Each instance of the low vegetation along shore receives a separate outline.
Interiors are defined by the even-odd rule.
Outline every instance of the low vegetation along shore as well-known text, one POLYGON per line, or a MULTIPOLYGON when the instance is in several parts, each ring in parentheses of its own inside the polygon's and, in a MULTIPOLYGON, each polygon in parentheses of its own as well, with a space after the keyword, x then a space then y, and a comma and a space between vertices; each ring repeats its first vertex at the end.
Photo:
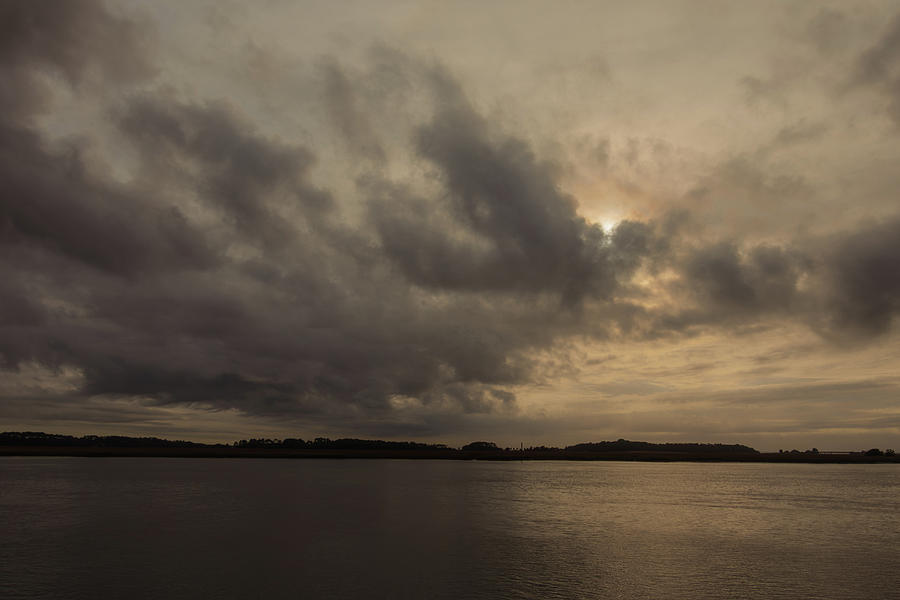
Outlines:
POLYGON ((654 443, 624 440, 577 444, 562 448, 541 446, 535 447, 501 448, 490 442, 474 442, 459 448, 436 444, 343 438, 339 439, 319 438, 308 440, 297 438, 276 439, 258 438, 237 441, 232 444, 207 444, 185 441, 119 436, 85 436, 79 437, 38 432, 0 432, 0 456, 167 457, 224 458, 382 458, 480 460, 593 460, 759 462, 855 463, 898 463, 900 459, 893 450, 869 449, 856 452, 821 452, 816 449, 763 453, 742 444, 654 443))

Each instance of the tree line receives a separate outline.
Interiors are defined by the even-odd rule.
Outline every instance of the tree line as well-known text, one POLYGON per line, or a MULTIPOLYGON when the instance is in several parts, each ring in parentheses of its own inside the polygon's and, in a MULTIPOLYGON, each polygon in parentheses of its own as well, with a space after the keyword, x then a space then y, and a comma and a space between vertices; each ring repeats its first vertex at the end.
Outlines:
POLYGON ((608 441, 576 444, 563 448, 551 446, 534 446, 515 448, 502 448, 490 441, 476 441, 455 449, 444 444, 435 444, 407 441, 390 441, 371 439, 317 437, 310 440, 299 438, 267 438, 263 437, 244 439, 228 444, 209 444, 180 440, 170 440, 153 437, 103 436, 94 435, 76 436, 25 431, 27 432, 0 432, 0 446, 13 446, 166 448, 209 447, 232 447, 246 449, 329 450, 433 451, 454 451, 490 453, 511 453, 525 451, 547 453, 649 451, 696 453, 758 453, 755 449, 738 444, 654 443, 624 440, 608 441))
MULTIPOLYGON (((298 438, 254 438, 244 439, 228 444, 209 444, 180 440, 171 440, 153 437, 105 436, 92 435, 76 436, 25 431, 25 432, 0 432, 0 446, 39 447, 141 448, 222 448, 300 450, 380 451, 441 452, 445 454, 457 452, 475 455, 511 456, 522 452, 546 456, 630 452, 653 452, 696 455, 744 455, 761 454, 756 449, 742 444, 698 443, 655 443, 620 439, 613 441, 581 443, 563 447, 541 445, 515 448, 503 448, 490 441, 475 441, 458 448, 445 445, 407 441, 390 441, 371 439, 317 437, 309 440, 298 438)), ((873 448, 858 454, 891 457, 896 456, 894 450, 873 448)), ((819 454, 819 450, 815 448, 803 452, 779 450, 780 455, 819 454)))
POLYGON ((0 445, 5 446, 95 447, 122 447, 133 448, 137 447, 152 448, 170 448, 203 447, 209 445, 194 442, 179 440, 170 440, 153 437, 132 437, 115 435, 111 436, 86 435, 80 437, 58 434, 50 434, 42 432, 24 432, 0 432, 0 445))
POLYGON ((654 443, 621 439, 618 440, 576 444, 565 448, 566 451, 575 452, 610 452, 633 451, 659 451, 696 454, 746 454, 759 453, 756 449, 741 444, 679 443, 654 443))
POLYGON ((308 441, 298 438, 275 439, 267 438, 254 438, 237 441, 232 444, 234 447, 243 448, 300 449, 327 450, 396 450, 400 451, 407 450, 448 450, 447 446, 443 444, 430 444, 414 442, 405 442, 343 438, 333 440, 326 437, 318 437, 308 441))

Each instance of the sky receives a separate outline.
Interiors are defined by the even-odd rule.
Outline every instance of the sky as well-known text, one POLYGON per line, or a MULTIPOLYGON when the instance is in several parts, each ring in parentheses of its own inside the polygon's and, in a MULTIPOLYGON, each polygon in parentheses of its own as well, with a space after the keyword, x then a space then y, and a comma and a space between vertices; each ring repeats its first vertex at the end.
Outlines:
POLYGON ((0 429, 75 434, 117 434, 228 442, 246 437, 361 437, 461 444, 484 439, 503 446, 560 445, 609 439, 741 443, 761 449, 851 450, 900 446, 900 14, 896 1, 485 2, 148 0, 5 1, 0 12, 0 429))

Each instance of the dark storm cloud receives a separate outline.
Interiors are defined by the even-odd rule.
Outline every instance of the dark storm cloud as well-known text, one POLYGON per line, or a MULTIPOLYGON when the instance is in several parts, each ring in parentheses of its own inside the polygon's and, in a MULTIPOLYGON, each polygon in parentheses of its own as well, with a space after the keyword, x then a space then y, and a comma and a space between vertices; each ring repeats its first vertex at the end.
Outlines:
POLYGON ((828 267, 826 279, 832 323, 836 328, 866 335, 879 335, 890 331, 894 317, 900 312, 900 219, 895 219, 870 225, 852 233, 834 237, 827 255, 828 267))
POLYGON ((306 179, 315 157, 308 149, 261 137, 225 103, 198 105, 182 103, 169 98, 143 96, 131 100, 120 116, 119 124, 138 149, 152 176, 174 179, 173 183, 180 189, 192 189, 232 226, 259 244, 285 245, 293 232, 277 212, 278 204, 299 208, 299 213, 314 219, 332 206, 329 194, 309 184, 306 179))
POLYGON ((106 81, 121 82, 138 80, 152 71, 144 54, 147 35, 136 24, 113 17, 97 2, 38 3, 13 1, 4 3, 0 9, 3 30, 0 45, 0 67, 8 77, 0 95, 0 182, 0 243, 40 246, 101 269, 126 275, 178 261, 185 265, 209 263, 214 260, 195 231, 190 231, 178 208, 135 196, 133 192, 95 177, 93 170, 102 167, 92 164, 87 141, 75 140, 51 147, 29 124, 31 114, 50 108, 53 88, 40 77, 47 72, 61 74, 68 83, 78 86, 86 77, 98 77, 106 81))
MULTIPOLYGON (((489 299, 456 297, 442 289, 426 294, 384 266, 377 237, 343 224, 329 193, 309 183, 315 155, 310 149, 262 136, 238 109, 221 102, 184 102, 165 92, 134 91, 113 106, 114 122, 140 162, 129 184, 111 181, 108 167, 77 142, 51 142, 24 118, 5 122, 2 143, 2 240, 7 252, 0 298, 4 309, 3 364, 10 369, 32 361, 52 368, 75 367, 84 384, 72 399, 88 396, 137 397, 160 403, 204 404, 269 415, 376 415, 390 410, 389 399, 400 396, 462 412, 508 411, 515 398, 501 386, 528 380, 531 368, 526 351, 549 344, 560 332, 573 327, 571 318, 553 316, 559 304, 506 296, 489 299)), ((325 87, 329 99, 354 97, 348 81, 333 69, 325 87)), ((74 73, 97 47, 70 44, 74 73)), ((430 80, 443 96, 455 83, 437 73, 430 80)), ((346 129, 360 124, 344 114, 346 129)), ((61 24, 78 29, 80 21, 69 19, 61 24)), ((562 199, 553 189, 550 203, 562 199)), ((115 51, 120 39, 104 50, 115 51)))
POLYGON ((0 263, 3 273, 8 275, 0 281, 0 326, 12 327, 23 326, 28 327, 42 324, 45 319, 45 312, 42 307, 34 303, 30 297, 26 279, 7 265, 0 263))
POLYGON ((416 151, 436 167, 446 191, 436 202, 414 196, 397 187, 376 186, 372 212, 384 249, 412 282, 429 287, 473 291, 495 291, 546 292, 559 294, 564 305, 574 305, 587 295, 609 299, 619 282, 632 274, 649 248, 650 229, 641 223, 623 222, 612 235, 578 215, 576 200, 560 191, 552 165, 540 162, 526 143, 512 137, 489 138, 490 125, 461 99, 438 110, 431 122, 416 131, 416 151))
POLYGON ((96 168, 77 142, 51 148, 32 131, 0 126, 0 185, 4 189, 0 201, 0 244, 23 244, 39 246, 102 270, 129 277, 147 270, 209 265, 217 260, 204 242, 204 235, 190 226, 178 208, 98 178, 92 171, 96 168))
POLYGON ((107 11, 102 3, 94 0, 72 0, 61 3, 31 2, 27 0, 6 0, 0 8, 0 52, 4 57, 4 62, 15 64, 30 63, 45 64, 59 69, 69 81, 76 84, 82 80, 91 68, 101 69, 104 76, 117 80, 133 80, 148 74, 152 70, 144 55, 148 41, 148 31, 132 21, 118 18, 107 11))
MULTIPOLYGON (((93 315, 105 324, 104 336, 74 323, 64 345, 67 360, 81 369, 86 379, 85 393, 150 397, 162 402, 210 403, 262 414, 300 414, 338 410, 333 403, 354 405, 373 415, 388 410, 388 400, 398 395, 464 411, 510 410, 515 398, 498 386, 528 381, 533 367, 525 354, 577 329, 578 318, 559 312, 560 298, 571 292, 545 263, 527 271, 521 257, 514 255, 507 266, 516 268, 522 283, 509 278, 507 288, 487 284, 463 290, 501 294, 482 298, 457 295, 457 287, 443 280, 427 294, 416 287, 422 282, 381 269, 378 254, 385 249, 388 262, 398 262, 388 246, 399 242, 379 227, 380 246, 325 216, 327 194, 313 191, 303 177, 312 152, 263 138, 218 105, 189 106, 164 98, 135 97, 121 119, 123 130, 139 150, 161 189, 172 183, 193 188, 206 208, 234 223, 238 241, 262 242, 263 258, 230 257, 185 273, 173 262, 170 271, 126 289, 114 281, 99 281, 89 294, 93 315), (279 220, 273 214, 272 198, 279 189, 303 221, 279 220), (376 256, 363 259, 346 249, 354 241, 376 256), (519 291, 544 291, 554 298, 518 297, 519 291), (273 237, 284 241, 276 246, 264 242, 273 237)), ((623 224, 608 238, 575 216, 570 200, 557 193, 545 168, 533 162, 526 146, 519 150, 549 195, 548 203, 565 202, 564 207, 547 209, 560 232, 537 231, 538 238, 556 245, 566 245, 565 232, 594 231, 603 264, 594 267, 632 271, 647 246, 648 229, 640 224, 623 224)), ((462 220, 455 225, 463 236, 477 234, 498 247, 521 233, 501 225, 462 220)), ((429 252, 428 239, 404 240, 403 250, 411 254, 429 252)), ((503 154, 483 139, 475 139, 471 147, 490 156, 503 154)), ((517 195, 481 198, 486 202, 519 202, 517 195)), ((519 228, 547 226, 534 215, 519 228)), ((537 211, 537 198, 522 199, 528 210, 537 211)), ((384 211, 401 201, 393 189, 384 211)), ((565 258, 559 248, 546 248, 561 261, 565 258)), ((223 235, 203 230, 222 245, 223 235)), ((490 188, 481 195, 500 193, 490 188)))
POLYGON ((31 2, 27 0, 9 0, 0 4, 0 69, 4 83, 0 85, 0 103, 6 116, 24 116, 46 107, 49 82, 47 75, 61 75, 70 85, 79 86, 90 80, 99 80, 109 83, 137 81, 149 75, 154 71, 148 58, 153 39, 152 31, 134 22, 117 17, 108 12, 102 3, 94 0, 75 0, 63 2, 31 2))
POLYGON ((741 253, 734 245, 721 243, 716 245, 700 248, 691 253, 685 264, 685 283, 701 300, 704 304, 736 312, 743 312, 785 309, 789 308, 796 291, 797 279, 801 272, 801 261, 781 248, 772 246, 757 246, 741 253))
POLYGON ((700 326, 729 327, 737 323, 763 322, 774 317, 790 317, 807 323, 826 337, 839 341, 852 337, 863 339, 886 334, 891 331, 893 320, 900 310, 900 220, 896 218, 864 225, 820 238, 797 240, 793 246, 762 245, 740 247, 732 242, 682 247, 669 259, 682 273, 672 286, 685 296, 685 308, 671 312, 663 311, 654 317, 655 327, 662 331, 681 331, 700 326))

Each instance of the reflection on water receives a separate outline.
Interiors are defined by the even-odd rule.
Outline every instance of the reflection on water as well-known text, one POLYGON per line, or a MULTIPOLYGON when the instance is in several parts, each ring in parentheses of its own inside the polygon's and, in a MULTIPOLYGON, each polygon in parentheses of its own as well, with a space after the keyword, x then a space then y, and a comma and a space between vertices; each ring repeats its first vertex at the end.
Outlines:
POLYGON ((874 599, 895 597, 900 586, 900 469, 895 465, 817 465, 660 463, 470 462, 445 461, 101 458, 0 458, 0 598, 628 598, 763 598, 874 599))

